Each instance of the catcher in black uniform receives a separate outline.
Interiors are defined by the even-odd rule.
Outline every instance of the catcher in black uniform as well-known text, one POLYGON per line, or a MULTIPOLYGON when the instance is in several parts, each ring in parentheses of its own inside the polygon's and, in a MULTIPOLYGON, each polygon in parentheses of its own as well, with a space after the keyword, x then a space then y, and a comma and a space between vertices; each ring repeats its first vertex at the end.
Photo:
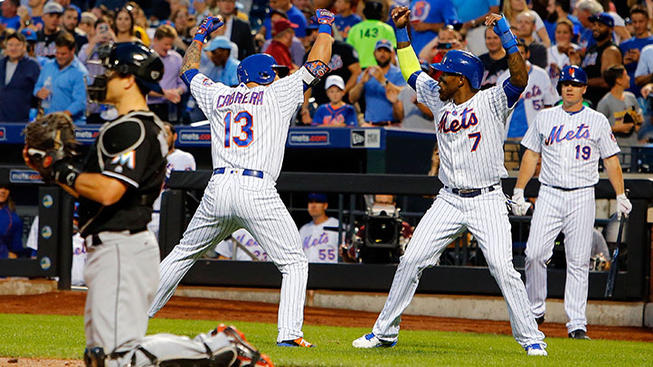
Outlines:
POLYGON ((156 238, 145 228, 151 217, 152 205, 161 188, 165 172, 165 156, 168 150, 165 132, 161 121, 147 109, 146 96, 149 91, 162 92, 158 83, 163 73, 163 65, 156 53, 139 43, 120 43, 102 50, 100 59, 107 73, 97 77, 89 88, 89 97, 96 101, 115 105, 120 116, 104 125, 85 159, 79 163, 78 144, 74 137, 74 126, 69 117, 61 113, 50 114, 28 125, 25 130, 26 144, 23 153, 26 164, 40 172, 46 182, 58 184, 79 199, 80 231, 85 240, 88 256, 85 272, 85 279, 88 289, 85 311, 86 350, 84 357, 87 366, 271 366, 271 362, 245 341, 244 336, 233 328, 223 326, 193 339, 167 334, 145 336, 148 322, 147 311, 158 285, 159 277, 159 250, 156 238))

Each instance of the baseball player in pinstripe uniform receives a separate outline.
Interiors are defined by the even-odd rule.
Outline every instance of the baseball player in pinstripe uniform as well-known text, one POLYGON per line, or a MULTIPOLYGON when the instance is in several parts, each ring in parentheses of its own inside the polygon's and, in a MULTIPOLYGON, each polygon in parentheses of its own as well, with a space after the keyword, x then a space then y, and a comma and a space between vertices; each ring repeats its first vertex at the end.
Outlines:
POLYGON ((561 87, 563 104, 540 112, 520 143, 527 149, 523 157, 513 196, 512 210, 517 215, 524 215, 530 206, 524 199, 524 188, 534 174, 541 155, 542 161, 539 179, 541 185, 532 221, 526 249, 526 287, 533 313, 539 324, 544 321, 547 280, 546 263, 551 257, 555 239, 561 230, 565 235, 565 252, 567 265, 564 304, 569 321, 566 325, 571 339, 589 339, 586 334, 587 319, 585 313, 588 290, 588 276, 595 211, 594 185, 598 182, 598 160, 602 158, 610 181, 617 195, 617 213, 627 215, 632 207, 624 192, 623 176, 617 153, 620 151, 608 120, 600 113, 582 105, 583 97, 587 87, 587 76, 579 66, 564 66, 559 81, 561 87))
POLYGON ((436 129, 441 162, 439 177, 444 184, 432 206, 419 223, 397 269, 388 298, 371 332, 353 341, 353 346, 359 348, 390 347, 396 345, 401 315, 413 297, 423 270, 437 262, 445 246, 467 229, 475 236, 487 260, 490 272, 496 280, 506 300, 514 337, 529 355, 546 355, 544 337, 532 316, 524 285, 512 262, 511 232, 505 198, 500 185, 500 178, 507 176, 503 161, 503 140, 506 117, 529 81, 525 63, 517 49, 516 41, 505 19, 493 13, 486 18, 486 25, 494 27, 509 55, 508 60, 511 78, 502 85, 479 91, 483 73, 483 64, 477 57, 465 51, 455 50, 449 51, 441 63, 431 65, 442 73, 437 82, 422 72, 417 58, 410 44, 406 28, 410 13, 406 7, 397 7, 392 14, 397 30, 399 63, 404 77, 410 86, 416 90, 418 101, 427 105, 436 117, 436 129))
POLYGON ((203 30, 201 26, 194 40, 187 50, 181 71, 183 80, 190 86, 191 93, 211 124, 213 173, 200 204, 180 242, 161 264, 161 283, 149 312, 151 317, 168 301, 179 282, 198 258, 214 244, 224 239, 238 228, 247 228, 282 273, 281 295, 279 304, 277 345, 309 347, 313 345, 303 339, 302 327, 305 296, 308 273, 308 263, 303 251, 297 227, 275 189, 275 183, 281 168, 287 135, 290 123, 304 99, 304 92, 328 71, 327 64, 331 57, 331 25, 335 17, 328 11, 319 8, 316 12, 319 34, 305 64, 291 76, 279 79, 274 69, 276 65, 272 57, 264 54, 251 55, 242 61, 237 70, 240 84, 233 88, 213 81, 198 71, 201 49, 205 36, 222 26, 222 19, 209 17, 203 30))

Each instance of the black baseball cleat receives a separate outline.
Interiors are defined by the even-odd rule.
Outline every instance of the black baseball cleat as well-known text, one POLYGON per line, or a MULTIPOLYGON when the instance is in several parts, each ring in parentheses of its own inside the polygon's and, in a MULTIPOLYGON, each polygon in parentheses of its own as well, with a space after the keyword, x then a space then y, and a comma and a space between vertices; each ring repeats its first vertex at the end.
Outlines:
POLYGON ((543 324, 545 320, 544 315, 543 315, 539 317, 538 317, 535 319, 537 323, 537 325, 539 325, 543 324))
POLYGON ((573 339, 586 340, 592 340, 587 336, 586 331, 585 331, 581 329, 578 329, 573 331, 568 334, 569 338, 573 339))

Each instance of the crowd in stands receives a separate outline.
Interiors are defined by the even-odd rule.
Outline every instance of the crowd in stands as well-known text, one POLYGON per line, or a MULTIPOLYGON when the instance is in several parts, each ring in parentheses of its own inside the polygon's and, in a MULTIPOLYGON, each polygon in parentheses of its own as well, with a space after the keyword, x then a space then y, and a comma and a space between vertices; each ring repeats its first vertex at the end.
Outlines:
POLYGON ((411 8, 411 43, 427 71, 437 78, 429 64, 441 61, 450 49, 463 49, 478 55, 486 67, 482 88, 488 88, 507 78, 507 58, 498 36, 483 24, 487 13, 503 13, 520 41, 523 56, 527 57, 531 82, 510 119, 505 138, 519 141, 537 111, 560 102, 556 87, 560 71, 565 65, 576 64, 584 68, 590 78, 586 102, 607 115, 620 142, 624 146, 647 143, 653 136, 648 96, 653 84, 653 38, 651 34, 653 2, 640 0, 618 2, 590 0, 217 0, 159 0, 139 1, 107 0, 4 0, 0 25, 2 33, 2 57, 0 64, 0 122, 28 122, 43 113, 62 111, 70 115, 76 124, 101 123, 116 117, 112 107, 88 103, 84 86, 105 70, 98 63, 98 49, 110 42, 141 42, 159 53, 166 67, 161 83, 163 94, 150 93, 148 105, 162 120, 175 124, 186 124, 206 119, 177 75, 185 52, 197 24, 208 15, 222 15, 226 25, 211 35, 202 55, 201 71, 213 80, 232 86, 238 83, 236 72, 239 61, 256 52, 268 53, 291 74, 302 65, 317 35, 317 24, 310 18, 316 7, 330 8, 336 15, 331 73, 308 93, 294 123, 301 126, 386 126, 434 129, 433 114, 419 102, 406 85, 397 67, 395 32, 389 13, 395 6, 405 5, 411 8))

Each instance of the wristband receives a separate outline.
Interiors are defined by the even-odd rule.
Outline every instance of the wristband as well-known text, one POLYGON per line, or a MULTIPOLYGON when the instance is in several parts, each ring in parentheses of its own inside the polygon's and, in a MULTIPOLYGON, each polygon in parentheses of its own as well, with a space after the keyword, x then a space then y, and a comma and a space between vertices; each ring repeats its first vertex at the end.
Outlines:
POLYGON ((330 24, 320 24, 318 28, 318 32, 321 33, 327 33, 325 34, 331 35, 332 33, 332 28, 330 24))
POLYGON ((53 173, 54 179, 58 182, 69 186, 73 189, 76 180, 81 173, 75 166, 66 159, 58 161, 54 164, 53 169, 53 173))
POLYGON ((503 46, 509 54, 514 54, 512 53, 518 52, 517 43, 516 37, 514 35, 511 31, 506 19, 502 17, 502 18, 497 21, 494 27, 494 31, 500 38, 503 46))
POLYGON ((202 44, 203 46, 206 35, 202 33, 196 33, 193 39, 193 41, 196 41, 200 43, 201 46, 202 44))
POLYGON ((410 42, 409 36, 407 30, 405 26, 404 28, 400 28, 396 30, 396 38, 397 42, 410 42))

